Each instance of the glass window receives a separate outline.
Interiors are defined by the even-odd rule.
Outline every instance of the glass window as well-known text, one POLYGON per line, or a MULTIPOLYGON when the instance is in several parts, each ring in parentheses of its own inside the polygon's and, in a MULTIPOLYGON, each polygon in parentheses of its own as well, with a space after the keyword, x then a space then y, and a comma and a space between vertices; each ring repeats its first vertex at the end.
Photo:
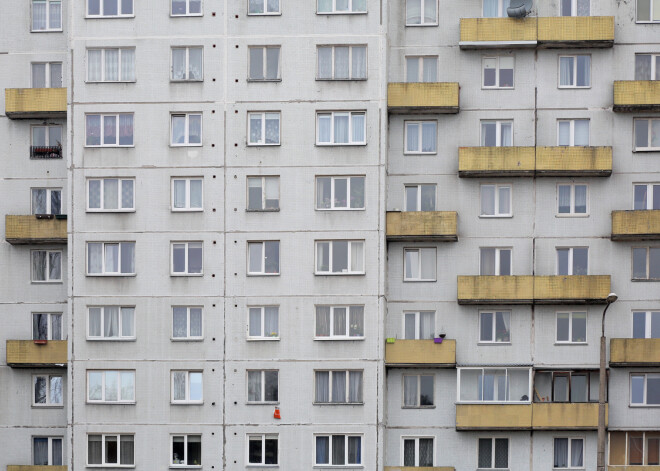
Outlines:
POLYGON ((116 467, 134 467, 134 435, 102 434, 91 434, 87 436, 88 441, 87 456, 87 466, 93 466, 116 467))
POLYGON ((172 211, 203 211, 203 178, 186 178, 178 177, 172 179, 172 199, 171 203, 172 211))
POLYGON ((61 88, 63 83, 62 74, 62 62, 47 62, 45 63, 32 63, 31 66, 32 88, 61 88))
POLYGON ((279 241, 264 241, 262 242, 248 242, 248 274, 253 275, 279 275, 280 265, 279 241))
POLYGON ((249 46, 249 80, 254 81, 276 81, 281 79, 280 70, 280 46, 249 46))
POLYGON ((275 15, 280 14, 280 0, 248 0, 248 15, 275 15))
POLYGON ((477 467, 480 469, 508 469, 509 440, 506 438, 478 438, 478 463, 477 467))
POLYGON ((136 338, 135 329, 135 307, 131 306, 88 306, 88 340, 131 340, 136 338))
POLYGON ((631 406, 639 405, 642 406, 656 406, 660 405, 660 374, 640 374, 636 373, 631 375, 631 385, 630 402, 631 406))
POLYGON ((660 119, 634 119, 635 136, 634 151, 655 151, 660 150, 660 119))
POLYGON ((279 340, 279 306, 252 306, 248 308, 248 338, 252 340, 257 339, 263 340, 266 339, 279 340))
POLYGON ((171 275, 198 275, 203 273, 203 242, 174 242, 171 244, 172 250, 172 264, 171 275))
POLYGON ((135 371, 123 370, 87 370, 87 402, 95 402, 118 403, 122 402, 135 403, 135 371))
POLYGON ((513 121, 481 121, 481 146, 513 146, 513 121))
POLYGON ((499 56, 497 57, 485 57, 482 59, 483 73, 482 79, 483 77, 482 88, 514 88, 514 57, 510 56, 499 56))
POLYGON ((202 0, 171 0, 171 16, 202 16, 202 0))
POLYGON ((418 467, 433 467, 434 447, 434 438, 410 437, 403 437, 403 466, 418 467))
POLYGON ((109 48, 105 49, 87 49, 87 82, 133 82, 136 80, 135 65, 135 48, 109 48))
POLYGON ((317 13, 322 14, 339 14, 362 13, 367 13, 367 4, 366 0, 317 0, 317 13))
POLYGON ((135 179, 108 178, 104 179, 87 179, 87 211, 94 212, 108 212, 135 211, 135 193, 135 179))
POLYGON ((647 184, 634 184, 633 188, 634 190, 634 199, 633 210, 655 210, 660 209, 660 183, 649 183, 647 184))
POLYGON ((590 69, 591 61, 591 56, 587 55, 578 55, 574 56, 559 56, 559 88, 586 88, 591 86, 591 73, 590 69))
POLYGON ((184 114, 171 114, 171 146, 202 146, 202 113, 186 113, 184 114))
POLYGON ((512 185, 507 185, 485 184, 480 186, 481 216, 486 217, 508 217, 512 216, 512 185))
POLYGON ((482 247, 480 250, 480 275, 485 275, 508 276, 512 274, 511 267, 512 248, 504 248, 482 247))
POLYGON ((632 280, 660 280, 660 247, 632 247, 632 261, 633 269, 632 280))
POLYGON ((249 129, 249 135, 248 146, 280 145, 280 112, 252 112, 248 113, 249 129))
POLYGON ((63 377, 60 375, 35 375, 33 379, 34 392, 33 397, 33 406, 63 406, 63 377))
POLYGON ((62 9, 61 0, 32 0, 32 17, 31 32, 54 31, 62 31, 62 9))
POLYGON ((561 216, 579 216, 586 215, 588 212, 587 201, 588 203, 588 186, 585 184, 561 184, 557 186, 557 201, 558 203, 557 214, 561 216))
POLYGON ((590 0, 561 0, 560 13, 561 16, 590 16, 590 0))
POLYGON ((38 250, 31 251, 32 269, 32 276, 31 278, 32 282, 62 282, 62 251, 38 250))
POLYGON ((32 323, 33 329, 32 340, 63 340, 64 338, 63 334, 62 317, 62 313, 32 313, 32 323))
POLYGON ((170 466, 175 467, 190 467, 192 466, 201 467, 202 463, 201 459, 202 453, 202 444, 201 435, 173 435, 171 438, 171 459, 170 466))
POLYGON ((635 80, 660 80, 660 54, 635 54, 635 80))
POLYGON ((31 136, 30 159, 62 159, 62 144, 63 140, 62 133, 62 126, 56 125, 49 126, 31 126, 31 136))
POLYGON ((61 214, 62 208, 62 190, 59 188, 31 188, 31 200, 32 214, 52 214, 56 215, 61 214))
POLYGON ((317 115, 317 145, 366 145, 366 112, 319 112, 317 115))
POLYGON ((556 469, 567 469, 584 468, 584 438, 554 438, 554 463, 553 467, 556 469))
POLYGON ((519 402, 526 403, 530 401, 530 386, 531 370, 527 368, 493 368, 458 368, 458 374, 459 402, 519 402))
POLYGON ((570 248, 556 248, 557 254, 557 275, 588 275, 588 248, 584 247, 572 247, 570 248))
POLYGON ((87 17, 119 17, 134 16, 133 4, 133 0, 87 0, 87 17))
POLYGON ((508 17, 507 10, 510 4, 510 0, 483 0, 483 6, 482 15, 484 18, 493 17, 508 17))
POLYGON ((321 305, 316 306, 315 325, 315 339, 322 339, 333 340, 342 339, 355 339, 364 337, 364 306, 334 306, 321 305))
POLYGON ((171 50, 171 81, 199 81, 203 80, 203 47, 173 47, 171 50))
POLYGON ((405 211, 436 211, 436 184, 421 184, 419 185, 405 185, 405 211))
POLYGON ((340 370, 338 371, 315 371, 315 403, 349 404, 354 403, 362 403, 363 370, 340 370))
POLYGON ((203 396, 202 371, 171 371, 172 391, 172 403, 199 403, 203 402, 203 396))
POLYGON ((656 0, 637 0, 636 5, 637 3, 637 15, 636 19, 637 23, 652 22, 660 22, 660 1, 656 0))
POLYGON ((434 406, 434 375, 403 375, 403 392, 404 390, 403 405, 404 408, 417 408, 434 406))
POLYGON ((247 380, 248 402, 256 403, 273 402, 278 402, 278 370, 247 370, 247 380))
POLYGON ((556 343, 586 343, 587 323, 587 312, 557 312, 556 317, 556 343))
POLYGON ((432 339, 435 337, 435 311, 422 311, 420 312, 405 312, 403 316, 404 322, 404 338, 409 340, 432 339))
POLYGON ((436 281, 436 267, 437 263, 436 248, 416 248, 412 249, 404 249, 404 281, 436 281))
POLYGON ((437 0, 406 0, 406 26, 432 26, 438 24, 437 13, 437 0))
POLYGON ((87 275, 111 275, 122 276, 135 274, 135 242, 87 242, 87 275))
POLYGON ((86 147, 106 147, 133 146, 133 114, 120 114, 108 115, 86 114, 86 147))
POLYGON ((265 177, 247 177, 248 189, 248 211, 272 211, 279 210, 279 176, 265 177))
POLYGON ((278 434, 248 434, 248 465, 278 465, 278 434))
POLYGON ((199 340, 203 338, 203 311, 202 307, 184 306, 172 306, 172 338, 176 340, 199 340))
POLYGON ((364 241, 333 240, 335 241, 316 241, 316 275, 341 274, 364 274, 364 241))
POLYGON ((315 465, 342 466, 361 465, 362 446, 362 436, 354 435, 315 435, 315 465))
POLYGON ((508 343, 511 341, 510 336, 510 311, 482 311, 480 314, 480 337, 478 341, 488 343, 508 343))
POLYGON ((590 121, 587 119, 577 119, 573 120, 558 120, 558 146, 589 146, 589 127, 590 121))
POLYGON ((430 83, 438 81, 438 56, 406 56, 406 82, 423 82, 430 83))
POLYGON ((63 466, 63 437, 32 437, 33 453, 33 466, 63 466))
POLYGON ((407 121, 405 124, 405 154, 435 154, 437 151, 437 121, 423 121, 415 122, 407 121))
POLYGON ((365 176, 324 176, 316 178, 317 195, 316 202, 316 209, 323 210, 342 210, 365 209, 365 176))
POLYGON ((317 46, 317 59, 318 63, 317 74, 317 80, 363 80, 367 78, 367 45, 353 46, 347 46, 317 46))
POLYGON ((633 311, 633 327, 632 338, 637 338, 641 339, 648 338, 660 338, 660 311, 633 311))

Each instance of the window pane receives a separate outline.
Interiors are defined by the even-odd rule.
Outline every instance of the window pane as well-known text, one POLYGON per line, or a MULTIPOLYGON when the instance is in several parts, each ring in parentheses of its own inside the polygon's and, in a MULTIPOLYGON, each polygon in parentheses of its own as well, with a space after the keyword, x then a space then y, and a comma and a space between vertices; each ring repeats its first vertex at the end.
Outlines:
POLYGON ((495 215, 495 186, 491 185, 481 185, 481 215, 495 215))
POLYGON ((493 313, 488 312, 484 312, 480 314, 481 329, 480 327, 480 340, 486 342, 493 341, 493 313))
POLYGON ((104 209, 118 209, 118 185, 119 181, 116 179, 103 179, 104 201, 104 209))
POLYGON ((103 140, 103 144, 108 145, 117 145, 117 132, 116 128, 117 122, 117 116, 103 116, 103 133, 104 137, 103 140))
POLYGON ((266 273, 279 273, 279 242, 277 241, 264 242, 265 248, 265 259, 264 264, 266 273))
POLYGON ((495 468, 508 468, 508 439, 495 439, 495 468))
POLYGON ((121 242, 121 273, 135 273, 135 264, 134 260, 135 248, 135 242, 121 242))
POLYGON ((647 248, 633 248, 633 279, 643 279, 647 278, 646 262, 647 254, 647 248))
POLYGON ((186 254, 185 248, 185 244, 173 244, 172 249, 172 269, 174 273, 181 273, 185 272, 185 266, 186 268, 185 259, 186 254))
POLYGON ((652 60, 653 56, 646 54, 635 54, 635 80, 652 80, 652 60))
POLYGON ((586 214, 587 210, 587 185, 575 185, 574 187, 575 207, 574 212, 577 214, 586 214))
POLYGON ((577 56, 577 86, 590 86, 590 61, 591 57, 586 55, 577 56))
POLYGON ((577 313, 573 313, 572 326, 572 342, 586 342, 586 313, 583 312, 579 313, 575 312, 577 313))
POLYGON ((496 312, 495 337, 496 342, 510 342, 510 312, 496 312))
MULTIPOLYGON (((184 80, 186 77, 186 48, 172 48, 172 80, 184 80)), ((174 2, 173 5, 174 8, 174 2)))
POLYGON ((633 312, 633 338, 642 339, 646 337, 646 322, 647 312, 633 312))
POLYGON ((426 83, 437 82, 437 72, 438 68, 437 64, 438 60, 437 57, 422 57, 423 69, 423 79, 422 81, 426 83))
POLYGON ((348 183, 348 178, 334 178, 334 187, 335 191, 334 196, 334 206, 337 208, 346 208, 348 205, 347 199, 348 183))
POLYGON ((427 122, 422 124, 422 152, 436 152, 436 134, 437 136, 436 126, 437 126, 435 122, 427 122))
POLYGON ((500 264, 499 275, 503 276, 507 276, 511 275, 511 250, 499 250, 500 256, 500 264))
POLYGON ((186 180, 173 180, 173 191, 174 189, 173 202, 174 208, 185 208, 186 204, 186 180))
POLYGON ((406 57, 406 82, 419 82, 419 62, 422 58, 414 57, 406 57))
POLYGON ((265 401, 278 401, 278 371, 264 371, 265 387, 265 401))
POLYGON ((569 341, 569 313, 557 313, 557 342, 565 341, 569 341))
POLYGON ((318 57, 318 77, 321 79, 332 79, 332 47, 318 47, 317 51, 318 57))
POLYGON ((366 65, 367 67, 367 52, 366 47, 358 46, 354 46, 352 49, 352 77, 350 78, 357 79, 362 79, 366 78, 367 74, 366 65))
POLYGON ((86 146, 97 146, 101 144, 101 115, 86 115, 86 146))
POLYGON ((331 208, 331 183, 332 179, 329 177, 318 177, 317 180, 317 208, 322 209, 326 209, 331 208))
POLYGON ((478 468, 492 468, 492 439, 479 439, 478 468))
POLYGON ((364 208, 365 182, 365 177, 350 177, 350 208, 364 208))
POLYGON ((121 382, 121 401, 133 401, 135 398, 135 372, 121 372, 120 376, 121 382))
POLYGON ((202 401, 202 372, 190 372, 189 377, 190 401, 202 401))
POLYGON ((574 146, 589 146, 589 120, 574 120, 574 146))
POLYGON ((497 142, 497 124, 490 122, 483 122, 481 126, 481 146, 496 146, 497 142))
POLYGON ((275 80, 279 78, 279 61, 280 47, 270 47, 266 48, 267 70, 267 79, 275 80))
POLYGON ((335 59, 334 63, 335 67, 334 76, 335 79, 345 79, 349 78, 349 47, 334 47, 335 59))
POLYGON ((203 261, 203 248, 201 242, 188 243, 188 263, 187 272, 194 274, 202 273, 203 261))
POLYGON ((194 180, 190 180, 190 207, 196 209, 202 209, 202 180, 196 179, 194 180))
POLYGON ((637 119, 635 122, 635 148, 644 148, 649 147, 649 121, 645 120, 637 119))
POLYGON ((134 194, 133 187, 134 189, 134 184, 133 180, 122 180, 121 187, 122 185, 121 201, 121 205, 122 209, 130 209, 134 207, 134 194))
POLYGON ((587 275, 588 269, 588 248, 573 248, 573 260, 572 275, 587 275))
POLYGON ((570 249, 557 249, 557 275, 569 275, 569 261, 570 249))
POLYGON ((265 438, 265 450, 264 457, 265 459, 264 464, 269 465, 274 465, 278 464, 278 439, 273 439, 265 438))
POLYGON ((424 376, 424 375, 420 377, 420 406, 432 406, 434 403, 434 376, 424 376))
POLYGON ((497 77, 496 73, 497 65, 497 58, 487 58, 483 60, 483 87, 490 87, 498 85, 496 81, 497 77))
POLYGON ((348 241, 334 241, 332 244, 333 253, 332 258, 332 272, 337 273, 348 271, 348 241))
POLYGON ((421 185, 421 211, 435 211, 435 204, 436 198, 435 194, 436 186, 434 185, 421 185))
POLYGON ((420 148, 419 139, 419 123, 406 123, 406 152, 418 152, 420 148))
POLYGON ((574 57, 560 57, 560 86, 570 86, 574 85, 574 69, 573 71, 574 63, 574 57))
POLYGON ((280 117, 279 113, 266 113, 265 118, 265 144, 279 144, 280 140, 280 117))

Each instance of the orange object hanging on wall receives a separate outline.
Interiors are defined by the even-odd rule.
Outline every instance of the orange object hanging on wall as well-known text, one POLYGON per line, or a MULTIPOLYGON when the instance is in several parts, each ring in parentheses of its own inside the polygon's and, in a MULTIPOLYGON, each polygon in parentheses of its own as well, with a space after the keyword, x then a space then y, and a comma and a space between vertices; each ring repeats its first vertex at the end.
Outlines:
POLYGON ((281 419, 280 409, 279 408, 275 408, 274 413, 274 418, 277 419, 281 419))

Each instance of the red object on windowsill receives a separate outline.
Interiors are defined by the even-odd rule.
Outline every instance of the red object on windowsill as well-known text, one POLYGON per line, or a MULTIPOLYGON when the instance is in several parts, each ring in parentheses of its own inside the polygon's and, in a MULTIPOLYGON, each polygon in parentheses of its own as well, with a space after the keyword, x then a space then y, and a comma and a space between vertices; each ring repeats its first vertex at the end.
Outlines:
POLYGON ((49 340, 43 339, 35 339, 34 342, 34 344, 39 345, 46 345, 48 341, 49 340))

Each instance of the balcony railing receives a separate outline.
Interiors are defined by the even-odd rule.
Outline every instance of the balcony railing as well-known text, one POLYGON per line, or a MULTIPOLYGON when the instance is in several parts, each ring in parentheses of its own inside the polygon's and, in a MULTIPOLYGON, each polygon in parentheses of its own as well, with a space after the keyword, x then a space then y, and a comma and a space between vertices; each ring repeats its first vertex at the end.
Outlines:
POLYGON ((614 100, 613 111, 618 112, 660 111, 660 81, 614 81, 614 100))
POLYGON ((660 366, 660 339, 654 339, 612 338, 610 341, 610 366, 615 367, 622 367, 641 366, 645 367, 654 366, 660 366))
MULTIPOLYGON (((544 403, 522 404, 456 404, 456 430, 596 430, 598 425, 598 403, 544 403)), ((607 422, 607 408, 606 410, 606 424, 607 422)))
POLYGON ((50 340, 43 344, 33 340, 6 340, 6 362, 8 366, 15 367, 67 367, 67 340, 50 340))
POLYGON ((67 109, 67 88, 32 88, 8 89, 5 90, 5 113, 9 119, 38 118, 61 118, 66 117, 67 109))
POLYGON ((396 211, 388 211, 386 215, 386 231, 388 240, 404 240, 408 241, 421 240, 458 241, 457 228, 457 212, 421 211, 402 212, 396 211))
POLYGON ((25 244, 47 244, 56 243, 58 244, 67 243, 67 221, 65 215, 60 215, 43 217, 39 217, 35 215, 6 215, 5 219, 6 241, 14 245, 25 244))
MULTIPOLYGON (((596 430, 598 426, 598 403, 562 403, 558 402, 552 403, 541 402, 532 404, 532 428, 536 430, 596 430)), ((608 410, 606 404, 606 426, 607 424, 608 410)))
POLYGON ((30 159, 62 159, 62 146, 30 146, 30 159))
POLYGON ((385 364, 388 366, 395 366, 400 367, 407 366, 426 367, 454 367, 456 363, 456 341, 447 339, 437 344, 433 339, 427 340, 411 340, 397 339, 392 343, 387 342, 385 350, 385 364))
POLYGON ((390 113, 459 113, 459 83, 437 83, 388 83, 388 109, 390 113))
POLYGON ((616 241, 629 241, 656 240, 660 239, 660 210, 633 210, 631 211, 612 211, 612 223, 611 240, 616 241))

